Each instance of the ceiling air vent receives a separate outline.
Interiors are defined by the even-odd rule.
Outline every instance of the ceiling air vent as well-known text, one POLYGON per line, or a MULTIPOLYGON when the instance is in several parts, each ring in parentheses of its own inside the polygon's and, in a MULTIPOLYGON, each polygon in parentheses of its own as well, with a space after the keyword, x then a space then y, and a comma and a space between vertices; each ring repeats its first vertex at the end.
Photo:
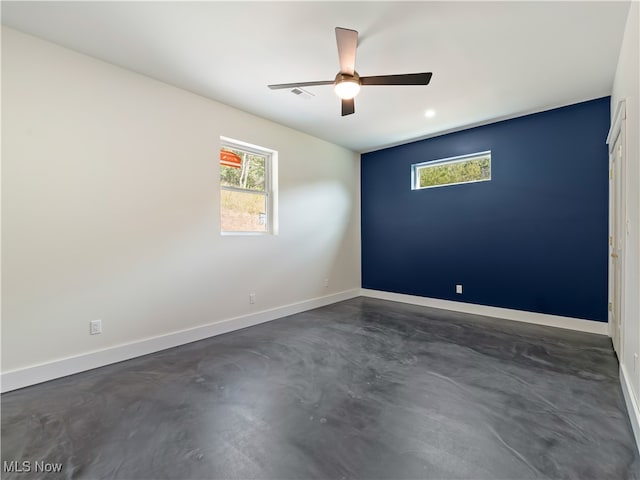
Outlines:
POLYGON ((301 98, 309 99, 315 96, 314 94, 299 87, 298 87, 291 89, 291 93, 301 98))

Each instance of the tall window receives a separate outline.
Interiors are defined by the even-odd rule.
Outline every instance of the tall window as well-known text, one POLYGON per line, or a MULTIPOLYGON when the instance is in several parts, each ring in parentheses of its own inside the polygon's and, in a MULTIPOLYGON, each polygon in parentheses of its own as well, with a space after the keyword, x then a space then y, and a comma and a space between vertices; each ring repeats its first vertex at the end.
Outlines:
POLYGON ((221 137, 220 163, 221 233, 244 233, 249 234, 274 233, 273 223, 274 201, 273 190, 274 151, 221 137))
POLYGON ((419 189, 458 184, 485 181, 491 180, 491 151, 473 154, 420 163, 412 165, 412 189, 419 189))

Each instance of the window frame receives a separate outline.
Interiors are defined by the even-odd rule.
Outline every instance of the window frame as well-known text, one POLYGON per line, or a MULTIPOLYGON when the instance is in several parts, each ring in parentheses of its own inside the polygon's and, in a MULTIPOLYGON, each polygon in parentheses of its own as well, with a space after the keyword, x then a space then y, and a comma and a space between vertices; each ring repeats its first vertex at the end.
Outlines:
POLYGON ((477 152, 469 154, 422 162, 411 165, 411 190, 422 190, 431 188, 435 188, 489 181, 492 179, 492 154, 491 150, 486 150, 488 151, 477 152), (441 184, 437 185, 421 186, 419 184, 420 177, 419 172, 422 168, 434 167, 439 165, 459 163, 471 160, 476 158, 487 157, 489 158, 489 174, 488 178, 441 184))
POLYGON ((222 166, 218 163, 219 196, 223 190, 241 193, 263 195, 265 199, 266 210, 265 231, 233 231, 223 230, 222 225, 222 206, 220 203, 220 234, 223 236, 253 236, 274 235, 277 233, 275 193, 276 180, 275 176, 277 161, 277 151, 230 138, 221 136, 220 138, 219 151, 225 149, 235 150, 252 155, 257 155, 265 158, 264 177, 265 175, 264 191, 260 190, 248 189, 223 185, 221 179, 221 170, 222 166))

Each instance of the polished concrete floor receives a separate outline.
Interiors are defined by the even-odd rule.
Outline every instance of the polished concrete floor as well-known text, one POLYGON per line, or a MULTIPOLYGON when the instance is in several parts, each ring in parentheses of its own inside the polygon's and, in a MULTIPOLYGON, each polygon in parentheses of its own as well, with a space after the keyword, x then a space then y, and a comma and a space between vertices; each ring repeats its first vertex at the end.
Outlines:
POLYGON ((6 471, 10 461, 31 461, 32 473, 5 472, 1 478, 234 479, 519 479, 542 478, 604 479, 639 478, 639 461, 619 384, 617 360, 606 337, 503 321, 365 298, 357 298, 251 328, 2 395, 2 460, 6 471), (62 464, 62 474, 34 473, 35 461, 62 464))

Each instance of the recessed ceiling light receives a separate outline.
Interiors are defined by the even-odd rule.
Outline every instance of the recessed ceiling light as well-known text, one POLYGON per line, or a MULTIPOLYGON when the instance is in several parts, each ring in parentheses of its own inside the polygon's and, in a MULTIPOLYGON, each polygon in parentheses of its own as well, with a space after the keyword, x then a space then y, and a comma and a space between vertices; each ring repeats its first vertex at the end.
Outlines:
POLYGON ((430 118, 434 117, 436 112, 432 109, 430 109, 425 112, 425 117, 430 118))

